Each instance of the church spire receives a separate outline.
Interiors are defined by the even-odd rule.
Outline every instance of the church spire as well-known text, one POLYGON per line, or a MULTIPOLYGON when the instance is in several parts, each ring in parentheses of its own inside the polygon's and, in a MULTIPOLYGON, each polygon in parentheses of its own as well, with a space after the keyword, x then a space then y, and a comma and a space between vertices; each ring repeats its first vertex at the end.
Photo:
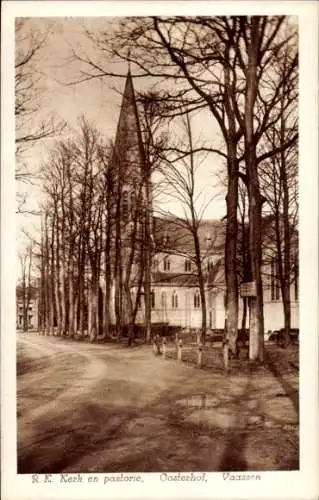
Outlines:
POLYGON ((145 162, 145 156, 136 100, 133 81, 129 66, 125 84, 116 135, 114 149, 115 160, 117 165, 125 175, 127 179, 131 176, 131 179, 140 177, 144 168, 145 162))

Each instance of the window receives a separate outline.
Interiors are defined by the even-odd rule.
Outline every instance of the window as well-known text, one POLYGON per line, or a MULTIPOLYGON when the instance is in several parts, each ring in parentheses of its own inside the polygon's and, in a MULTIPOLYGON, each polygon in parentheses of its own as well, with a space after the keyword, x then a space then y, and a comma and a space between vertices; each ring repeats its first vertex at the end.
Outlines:
POLYGON ((154 259, 153 262, 153 267, 154 271, 158 271, 159 269, 159 263, 158 259, 154 259))
POLYGON ((165 257, 163 263, 164 267, 164 271, 169 271, 170 269, 170 262, 169 258, 165 257))
POLYGON ((129 206, 128 191, 123 191, 122 208, 122 214, 123 220, 127 220, 129 215, 129 206))
POLYGON ((177 309, 178 307, 178 296, 176 292, 173 292, 172 297, 172 307, 173 309, 177 309))
POLYGON ((210 272, 213 270, 213 262, 212 260, 208 260, 207 265, 207 271, 210 272))
POLYGON ((164 309, 166 308, 166 293, 164 290, 161 294, 161 304, 164 309))
POLYGON ((170 242, 170 238, 167 234, 166 232, 162 237, 162 245, 165 246, 169 246, 170 242))
POLYGON ((151 308, 155 308, 155 292, 153 289, 151 292, 151 308))
POLYGON ((197 291, 194 296, 194 308, 196 309, 200 308, 201 303, 200 296, 199 292, 197 291))
POLYGON ((280 299, 280 285, 278 277, 279 273, 278 264, 278 262, 276 258, 272 258, 271 263, 271 299, 272 301, 276 301, 280 299))
POLYGON ((191 270, 191 261, 187 259, 185 261, 185 272, 190 272, 191 270))

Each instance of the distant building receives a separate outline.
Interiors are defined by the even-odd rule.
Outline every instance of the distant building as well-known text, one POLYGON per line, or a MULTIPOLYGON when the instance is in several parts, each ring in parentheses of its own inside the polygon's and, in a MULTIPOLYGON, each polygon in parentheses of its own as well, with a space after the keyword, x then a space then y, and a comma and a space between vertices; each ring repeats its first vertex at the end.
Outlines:
POLYGON ((27 297, 28 291, 26 289, 26 297, 23 301, 23 295, 22 288, 18 285, 16 292, 16 329, 24 329, 24 315, 27 323, 27 328, 37 330, 38 328, 38 316, 39 312, 38 307, 38 293, 36 288, 32 287, 30 291, 30 296, 29 301, 27 297))

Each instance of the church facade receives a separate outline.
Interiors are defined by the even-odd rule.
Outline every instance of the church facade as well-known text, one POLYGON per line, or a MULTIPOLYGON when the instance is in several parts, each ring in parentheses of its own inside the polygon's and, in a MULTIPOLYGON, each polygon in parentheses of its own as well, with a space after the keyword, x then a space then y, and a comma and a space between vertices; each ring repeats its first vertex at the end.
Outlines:
MULTIPOLYGON (((201 302, 194 258, 194 247, 192 236, 181 220, 173 217, 168 219, 154 217, 152 210, 152 198, 150 173, 144 151, 140 123, 133 85, 132 76, 128 74, 125 86, 115 141, 113 159, 114 169, 118 178, 117 183, 120 201, 115 214, 116 224, 115 237, 116 243, 110 295, 115 306, 111 318, 111 322, 116 323, 116 314, 121 316, 123 323, 144 323, 146 309, 150 310, 151 323, 161 323, 188 328, 200 328, 202 319, 201 302)), ((225 320, 225 288, 224 265, 225 222, 217 220, 203 220, 199 226, 199 235, 203 276, 205 281, 205 292, 207 312, 207 327, 213 329, 223 329, 225 320)), ((284 327, 283 309, 276 267, 271 259, 263 266, 264 304, 265 332, 284 327)), ((291 282, 291 326, 297 328, 299 319, 298 270, 296 265, 295 279, 291 282)), ((240 327, 243 308, 243 300, 239 297, 239 325, 240 327)))

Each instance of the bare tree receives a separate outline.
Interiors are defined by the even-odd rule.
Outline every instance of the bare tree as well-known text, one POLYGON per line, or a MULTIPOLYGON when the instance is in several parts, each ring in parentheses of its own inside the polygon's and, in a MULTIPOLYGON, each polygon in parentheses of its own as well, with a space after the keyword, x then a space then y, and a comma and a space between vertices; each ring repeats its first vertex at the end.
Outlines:
POLYGON ((170 186, 173 197, 175 197, 181 205, 184 213, 184 218, 176 218, 177 224, 185 228, 192 236, 194 248, 194 254, 190 257, 194 261, 198 283, 202 315, 201 332, 201 342, 205 343, 207 325, 206 282, 203 267, 203 251, 200 244, 199 233, 199 229, 207 203, 199 209, 196 205, 199 194, 196 185, 196 173, 199 166, 200 165, 196 159, 194 139, 191 118, 188 112, 182 118, 189 154, 178 162, 166 160, 166 165, 162 167, 163 174, 166 178, 170 186))
MULTIPOLYGON (((285 347, 289 342, 289 333, 291 325, 291 308, 290 287, 295 275, 296 247, 298 240, 297 236, 298 216, 298 157, 296 132, 297 124, 296 120, 297 112, 297 69, 284 80, 280 94, 278 106, 280 110, 280 118, 274 127, 265 135, 265 148, 279 151, 278 153, 260 165, 261 188, 267 201, 266 207, 273 219, 273 230, 275 245, 270 250, 270 258, 275 264, 275 268, 278 272, 277 280, 279 280, 284 313, 285 347), (284 148, 281 147, 293 138, 290 147, 284 148)), ((277 71, 284 75, 290 70, 289 59, 289 46, 278 64, 277 71)), ((268 266, 272 263, 268 261, 268 266)))
POLYGON ((28 192, 23 192, 23 183, 29 184, 34 182, 38 175, 35 165, 30 166, 28 155, 34 146, 40 142, 58 134, 65 128, 64 121, 52 115, 45 114, 42 107, 43 103, 44 86, 42 84, 42 76, 39 68, 44 56, 44 50, 51 31, 42 31, 28 18, 16 18, 15 23, 15 114, 16 134, 15 138, 16 150, 16 165, 15 176, 20 185, 17 195, 17 212, 34 214, 38 212, 26 208, 28 192))

